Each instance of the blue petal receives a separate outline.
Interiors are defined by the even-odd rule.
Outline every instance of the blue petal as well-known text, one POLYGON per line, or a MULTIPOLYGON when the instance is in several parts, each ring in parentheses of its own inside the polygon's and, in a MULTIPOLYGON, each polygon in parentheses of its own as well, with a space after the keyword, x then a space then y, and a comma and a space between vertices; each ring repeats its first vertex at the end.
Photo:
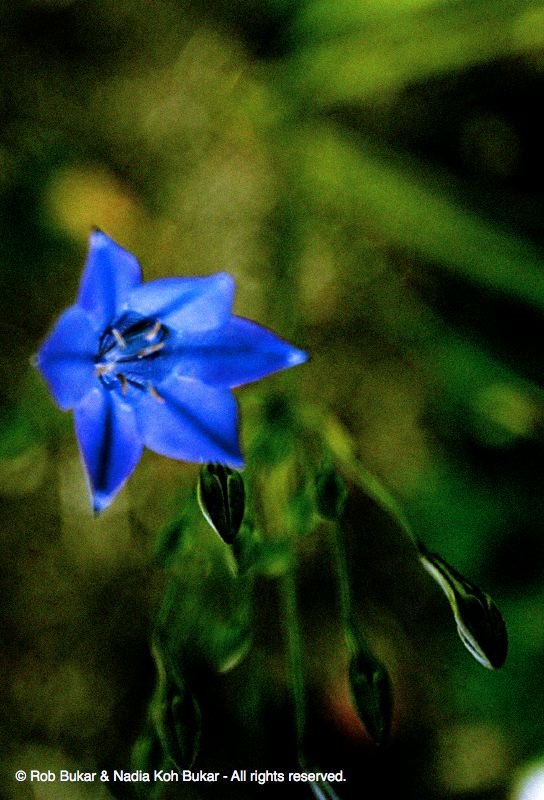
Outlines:
POLYGON ((196 380, 172 375, 159 385, 160 400, 150 394, 145 395, 136 407, 140 429, 145 445, 152 450, 171 458, 200 463, 213 462, 221 463, 235 468, 243 466, 243 460, 239 449, 238 434, 237 405, 234 396, 227 390, 207 386, 196 380))
POLYGON ((90 237, 90 247, 81 282, 78 301, 79 305, 86 310, 93 320, 98 330, 102 331, 114 318, 117 312, 125 301, 130 290, 141 282, 141 270, 137 259, 129 252, 116 243, 102 231, 94 230, 90 237))
POLYGON ((96 378, 94 366, 94 359, 98 346, 98 337, 87 314, 78 306, 73 306, 63 313, 37 355, 37 364, 49 387, 58 405, 63 409, 73 408, 96 384, 96 378))
POLYGON ((89 481, 95 512, 100 512, 110 504, 136 466, 142 454, 143 445, 139 435, 133 408, 121 400, 116 393, 98 385, 82 402, 74 411, 77 438, 89 481))
MULTIPOLYGON (((174 346, 178 354, 176 365, 176 372, 181 375, 194 377, 208 384, 233 388, 257 380, 277 371, 289 368, 307 360, 307 354, 278 337, 266 328, 248 320, 233 316, 226 326, 211 335, 180 337, 179 343, 174 346)), ((167 348, 168 355, 173 348, 167 348)))
POLYGON ((180 278, 176 277, 156 280, 137 287, 130 293, 125 307, 146 317, 151 317, 172 328, 184 332, 197 332, 211 330, 225 324, 231 312, 235 286, 233 278, 226 273, 218 273, 208 277, 180 278))

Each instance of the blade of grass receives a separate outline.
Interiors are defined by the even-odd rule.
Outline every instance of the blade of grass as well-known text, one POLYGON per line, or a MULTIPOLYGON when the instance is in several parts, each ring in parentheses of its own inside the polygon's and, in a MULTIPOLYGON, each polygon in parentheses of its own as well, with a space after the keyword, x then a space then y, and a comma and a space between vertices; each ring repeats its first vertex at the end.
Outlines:
POLYGON ((482 218, 453 199, 442 186, 416 174, 415 169, 372 147, 337 132, 327 123, 297 131, 292 144, 301 168, 301 177, 308 201, 316 207, 332 206, 336 212, 350 214, 398 247, 420 255, 444 268, 463 275, 467 280, 524 301, 544 310, 544 272, 542 268, 542 252, 512 232, 482 218))
POLYGON ((442 5, 399 8, 396 3, 393 15, 391 3, 374 3, 370 11, 365 4, 322 4, 294 22, 292 38, 296 42, 307 42, 306 46, 298 50, 286 66, 285 80, 292 93, 294 88, 300 102, 307 103, 310 99, 313 108, 361 101, 381 92, 396 90, 410 83, 497 59, 521 54, 541 45, 544 40, 544 29, 538 36, 539 25, 526 24, 527 19, 542 11, 542 4, 527 0, 514 3, 504 0, 500 2, 451 3, 442 5))

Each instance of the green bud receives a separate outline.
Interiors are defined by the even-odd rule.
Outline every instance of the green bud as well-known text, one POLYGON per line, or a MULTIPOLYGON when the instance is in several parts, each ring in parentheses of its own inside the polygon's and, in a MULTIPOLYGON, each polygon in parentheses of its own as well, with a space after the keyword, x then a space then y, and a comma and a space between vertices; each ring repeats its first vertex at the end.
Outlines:
POLYGON ((349 666, 349 679, 352 699, 359 718, 369 735, 376 745, 381 745, 389 739, 392 719, 393 704, 392 689, 388 673, 381 663, 367 650, 361 648, 356 651, 352 657, 349 666))
POLYGON ((324 518, 333 521, 339 519, 342 513, 347 495, 346 487, 343 480, 333 468, 328 468, 319 474, 316 481, 316 500, 318 513, 324 518))
POLYGON ((192 766, 197 756, 200 742, 201 718, 200 709, 196 699, 185 683, 175 664, 163 649, 160 635, 156 635, 152 650, 157 670, 157 683, 150 707, 150 718, 165 755, 171 760, 179 771, 192 766))
POLYGON ((151 715, 157 735, 164 752, 173 762, 178 770, 191 767, 197 755, 200 738, 200 728, 201 720, 199 707, 194 697, 185 686, 178 686, 172 679, 167 679, 159 685, 158 690, 152 702, 151 715))
POLYGON ((418 543, 419 555, 422 565, 444 591, 453 612, 459 635, 464 645, 479 663, 490 669, 500 668, 505 662, 508 646, 506 626, 498 609, 491 597, 465 578, 436 554, 428 552, 423 545, 418 543))
POLYGON ((245 504, 245 493, 243 479, 240 473, 226 466, 219 464, 206 464, 201 467, 197 490, 197 495, 200 508, 205 518, 211 526, 227 544, 232 544, 241 526, 244 514, 245 504))
POLYGON ((193 694, 184 689, 181 693, 177 691, 172 693, 170 703, 170 715, 174 733, 177 756, 175 760, 180 766, 189 768, 193 766, 199 749, 201 726, 201 714, 199 706, 193 694))
POLYGON ((215 669, 221 673, 225 673, 235 668, 247 655, 251 646, 251 634, 246 622, 242 620, 238 622, 234 621, 229 624, 224 624, 216 628, 213 639, 213 644, 212 657, 215 669))
POLYGON ((131 770, 141 770, 145 772, 152 772, 156 769, 160 769, 164 758, 162 747, 154 729, 150 722, 148 721, 143 732, 138 738, 133 746, 131 756, 131 770))

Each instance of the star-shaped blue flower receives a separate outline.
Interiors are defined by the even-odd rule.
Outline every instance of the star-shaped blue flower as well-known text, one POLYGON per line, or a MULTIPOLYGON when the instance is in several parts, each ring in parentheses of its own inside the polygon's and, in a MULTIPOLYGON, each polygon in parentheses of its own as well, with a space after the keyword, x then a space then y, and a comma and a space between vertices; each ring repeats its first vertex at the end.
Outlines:
POLYGON ((39 351, 36 362, 60 408, 74 410, 76 433, 96 513, 108 506, 136 467, 145 447, 171 458, 195 462, 215 462, 238 468, 244 465, 239 445, 237 404, 231 389, 305 361, 308 356, 258 324, 231 314, 235 286, 233 278, 225 272, 206 277, 170 277, 142 284, 141 268, 135 257, 100 230, 92 231, 89 250, 76 304, 66 310, 39 351))

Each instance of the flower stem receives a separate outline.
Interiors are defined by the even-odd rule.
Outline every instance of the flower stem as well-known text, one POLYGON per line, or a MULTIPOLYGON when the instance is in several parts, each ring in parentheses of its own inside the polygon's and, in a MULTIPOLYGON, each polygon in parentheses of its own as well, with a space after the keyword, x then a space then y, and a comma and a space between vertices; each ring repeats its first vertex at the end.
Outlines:
POLYGON ((346 553, 343 532, 339 524, 335 523, 332 526, 332 545, 337 574, 339 593, 340 607, 346 641, 351 655, 362 651, 369 653, 370 649, 363 635, 355 614, 349 570, 346 553))
POLYGON ((306 718, 304 677, 302 663, 303 659, 300 629, 297 613, 296 586, 295 571, 292 565, 287 572, 280 578, 280 587, 286 642, 286 652, 288 668, 290 675, 295 717, 297 750, 299 761, 303 762, 302 751, 306 718))

